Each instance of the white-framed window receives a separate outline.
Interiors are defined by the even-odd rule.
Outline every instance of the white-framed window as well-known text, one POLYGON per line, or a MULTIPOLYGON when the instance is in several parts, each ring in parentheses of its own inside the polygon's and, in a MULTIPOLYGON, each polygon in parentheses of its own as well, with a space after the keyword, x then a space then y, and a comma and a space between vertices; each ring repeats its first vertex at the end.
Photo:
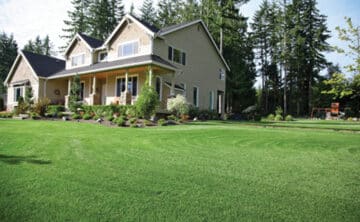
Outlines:
POLYGON ((209 110, 214 110, 214 91, 210 91, 209 94, 209 110))
POLYGON ((108 53, 106 52, 100 52, 98 56, 98 61, 100 62, 107 61, 108 53))
POLYGON ((133 41, 131 42, 123 43, 118 46, 118 57, 123 57, 132 56, 138 54, 139 50, 139 42, 137 41, 133 41))
POLYGON ((186 53, 183 51, 179 49, 175 48, 171 46, 169 46, 168 49, 168 59, 174 62, 184 65, 186 65, 186 53))
POLYGON ((183 89, 183 95, 186 99, 186 84, 184 83, 180 83, 180 85, 183 89))
POLYGON ((221 80, 225 80, 225 70, 223 69, 219 69, 219 79, 221 80))
MULTIPOLYGON (((129 77, 128 78, 128 84, 127 88, 128 92, 130 92, 132 96, 137 96, 138 90, 138 77, 136 76, 131 76, 129 77)), ((124 92, 125 91, 126 83, 125 77, 118 77, 116 80, 116 96, 119 97, 121 96, 122 92, 124 92)))
POLYGON ((193 105, 197 107, 199 106, 199 87, 195 86, 193 88, 193 105))
POLYGON ((24 97, 24 87, 22 86, 17 86, 13 88, 14 90, 14 95, 13 100, 14 102, 18 102, 18 101, 20 97, 24 97))
POLYGON ((71 64, 73 67, 83 65, 85 62, 85 54, 81 54, 73 56, 71 58, 71 64))

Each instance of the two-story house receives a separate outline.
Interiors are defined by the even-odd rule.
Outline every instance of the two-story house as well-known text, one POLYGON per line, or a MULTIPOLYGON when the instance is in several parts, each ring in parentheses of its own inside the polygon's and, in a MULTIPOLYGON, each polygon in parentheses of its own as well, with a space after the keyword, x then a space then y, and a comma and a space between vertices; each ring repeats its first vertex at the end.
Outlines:
POLYGON ((19 53, 5 81, 8 90, 7 109, 11 110, 16 107, 18 98, 25 95, 25 88, 31 86, 35 99, 45 97, 51 99, 52 103, 68 105, 71 81, 75 75, 79 75, 81 82, 81 98, 84 104, 92 105, 101 104, 106 105, 113 104, 134 104, 143 86, 146 82, 156 88, 161 102, 161 109, 165 109, 167 100, 171 96, 178 94, 186 96, 188 102, 202 109, 216 110, 220 113, 224 113, 224 101, 226 72, 229 68, 204 23, 200 20, 159 29, 127 13, 115 29, 105 41, 101 41, 80 33, 75 36, 65 51, 64 60, 23 51, 19 53))

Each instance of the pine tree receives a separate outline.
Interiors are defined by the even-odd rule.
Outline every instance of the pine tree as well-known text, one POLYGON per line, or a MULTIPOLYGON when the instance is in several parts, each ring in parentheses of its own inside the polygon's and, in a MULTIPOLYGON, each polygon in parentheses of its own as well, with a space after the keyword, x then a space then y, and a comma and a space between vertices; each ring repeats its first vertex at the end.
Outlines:
POLYGON ((53 49, 53 46, 48 35, 43 39, 41 39, 40 36, 37 36, 33 42, 33 40, 29 40, 28 43, 24 46, 23 50, 31 52, 38 54, 45 55, 49 56, 53 54, 52 47, 53 49))
POLYGON ((14 61, 17 55, 18 46, 12 34, 8 36, 5 32, 1 32, 3 33, 0 33, 0 86, 2 86, 4 81, 7 76, 14 61))
POLYGON ((180 19, 179 17, 180 5, 181 5, 179 0, 160 0, 158 4, 157 23, 157 24, 160 28, 172 25, 179 23, 180 19))
POLYGON ((155 25, 156 21, 156 12, 153 6, 153 1, 151 0, 145 0, 143 3, 142 7, 140 9, 141 15, 141 19, 153 25, 155 25))
POLYGON ((72 0, 71 2, 73 6, 73 10, 67 12, 68 14, 69 20, 64 20, 64 23, 66 27, 61 30, 65 33, 65 34, 60 37, 66 40, 66 44, 62 47, 61 46, 60 51, 64 51, 74 37, 77 33, 89 33, 90 31, 89 23, 88 18, 89 18, 88 14, 89 4, 90 4, 89 0, 72 0))

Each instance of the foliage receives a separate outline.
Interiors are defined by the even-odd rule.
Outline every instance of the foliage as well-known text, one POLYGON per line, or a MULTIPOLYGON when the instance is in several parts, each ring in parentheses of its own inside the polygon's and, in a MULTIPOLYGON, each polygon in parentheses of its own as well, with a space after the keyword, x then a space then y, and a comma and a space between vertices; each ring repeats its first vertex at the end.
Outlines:
POLYGON ((259 112, 258 107, 255 105, 251 105, 253 106, 250 106, 243 110, 242 112, 245 116, 245 119, 248 120, 260 121, 261 120, 261 116, 259 112))
POLYGON ((189 109, 188 115, 189 115, 191 119, 193 119, 199 116, 199 112, 200 112, 199 108, 193 105, 191 105, 190 104, 189 109))
POLYGON ((168 118, 166 119, 176 121, 178 120, 178 117, 174 115, 170 115, 166 117, 168 118))
POLYGON ((29 107, 28 106, 24 101, 23 97, 20 96, 18 99, 18 104, 16 108, 15 109, 15 114, 17 115, 21 114, 25 114, 28 110, 29 107))
POLYGON ((179 94, 174 98, 169 98, 167 101, 167 109, 179 117, 181 115, 185 115, 189 113, 189 104, 184 96, 180 94, 179 94))
POLYGON ((166 122, 167 123, 165 119, 161 118, 163 119, 159 119, 157 122, 159 126, 166 126, 166 122))
POLYGON ((145 126, 153 126, 153 122, 149 120, 144 120, 143 122, 145 126))
POLYGON ((120 116, 121 117, 118 117, 112 121, 115 123, 119 126, 126 126, 126 121, 124 117, 120 116))
POLYGON ((202 120, 213 120, 218 119, 218 113, 216 111, 212 110, 205 109, 203 110, 199 110, 198 118, 202 120))
POLYGON ((47 113, 49 113, 54 115, 55 117, 58 113, 63 112, 65 111, 65 107, 62 105, 51 105, 47 106, 46 114, 47 113))
POLYGON ((282 121, 283 120, 283 116, 281 115, 276 115, 274 119, 276 121, 282 121))
POLYGON ((81 115, 76 113, 72 114, 71 118, 72 116, 72 119, 77 120, 81 119, 81 115))
POLYGON ((34 104, 33 108, 33 112, 37 113, 38 115, 43 117, 44 115, 45 117, 45 114, 51 101, 49 98, 39 98, 35 104, 34 104))
POLYGON ((274 121, 275 119, 275 115, 274 114, 270 114, 267 116, 267 120, 274 121))
POLYGON ((340 53, 345 54, 345 55, 353 60, 353 63, 346 66, 345 65, 346 70, 352 73, 354 73, 354 75, 360 75, 360 26, 358 25, 353 24, 353 23, 351 19, 352 18, 346 17, 345 18, 347 24, 347 28, 335 27, 338 32, 339 39, 347 43, 348 45, 348 49, 347 51, 338 47, 333 47, 340 53))
POLYGON ((283 114, 283 110, 281 106, 278 106, 275 111, 275 115, 277 116, 278 115, 282 115, 283 114))
POLYGON ((81 106, 81 99, 80 94, 81 90, 80 79, 79 75, 75 75, 73 78, 72 82, 71 80, 71 85, 69 99, 69 108, 72 112, 76 112, 78 107, 79 109, 81 106))
POLYGON ((0 118, 12 118, 13 114, 14 113, 8 112, 0 112, 0 118))
MULTIPOLYGON (((17 54, 18 46, 14 38, 13 34, 9 35, 8 36, 5 32, 1 32, 0 35, 0 84, 0 88, 2 88, 3 82, 8 74, 12 65, 16 58, 17 54)), ((1 90, 0 94, 2 94, 1 90)))
POLYGON ((39 35, 34 39, 36 40, 29 40, 25 45, 23 49, 24 50, 30 52, 36 53, 37 54, 49 56, 55 54, 55 53, 53 50, 53 45, 48 35, 43 39, 41 39, 39 35))
POLYGON ((154 7, 153 6, 153 1, 151 0, 144 0, 143 4, 140 9, 141 14, 141 18, 142 20, 147 22, 152 25, 155 25, 156 21, 156 11, 154 7))
POLYGON ((148 85, 147 81, 146 81, 136 102, 136 111, 139 115, 140 116, 146 118, 144 119, 149 119, 151 115, 155 113, 156 108, 159 104, 158 95, 154 87, 148 85))
POLYGON ((82 117, 82 119, 86 120, 90 120, 92 117, 89 113, 85 113, 82 117))
POLYGON ((35 112, 31 112, 30 114, 30 118, 34 120, 39 119, 40 118, 39 114, 38 114, 35 112))
POLYGON ((285 118, 285 121, 294 121, 294 120, 293 116, 289 115, 288 114, 285 118))
POLYGON ((29 86, 25 88, 25 93, 24 102, 28 104, 32 104, 33 102, 33 91, 31 86, 29 86))
POLYGON ((114 116, 110 115, 111 116, 107 116, 106 119, 107 120, 111 122, 114 120, 114 116))
POLYGON ((130 117, 129 122, 131 124, 135 124, 137 122, 137 118, 133 118, 135 117, 131 118, 130 117))
POLYGON ((346 78, 344 74, 338 73, 334 73, 331 79, 327 80, 324 80, 324 84, 330 86, 330 90, 324 90, 320 93, 327 94, 332 95, 332 96, 334 100, 343 98, 344 97, 351 95, 353 93, 350 87, 349 81, 346 78))

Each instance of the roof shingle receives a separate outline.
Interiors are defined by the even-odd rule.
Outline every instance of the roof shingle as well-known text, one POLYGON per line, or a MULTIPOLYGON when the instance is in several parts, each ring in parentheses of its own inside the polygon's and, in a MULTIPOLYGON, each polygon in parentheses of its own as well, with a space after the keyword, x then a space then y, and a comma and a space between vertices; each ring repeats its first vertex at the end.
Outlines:
POLYGON ((94 38, 82 33, 78 33, 87 43, 90 47, 95 48, 97 48, 103 45, 104 42, 101 40, 94 38))
POLYGON ((26 58, 37 75, 43 77, 48 77, 52 75, 53 74, 65 69, 65 61, 60 59, 48 56, 37 54, 30 52, 26 51, 22 51, 22 53, 26 58))

